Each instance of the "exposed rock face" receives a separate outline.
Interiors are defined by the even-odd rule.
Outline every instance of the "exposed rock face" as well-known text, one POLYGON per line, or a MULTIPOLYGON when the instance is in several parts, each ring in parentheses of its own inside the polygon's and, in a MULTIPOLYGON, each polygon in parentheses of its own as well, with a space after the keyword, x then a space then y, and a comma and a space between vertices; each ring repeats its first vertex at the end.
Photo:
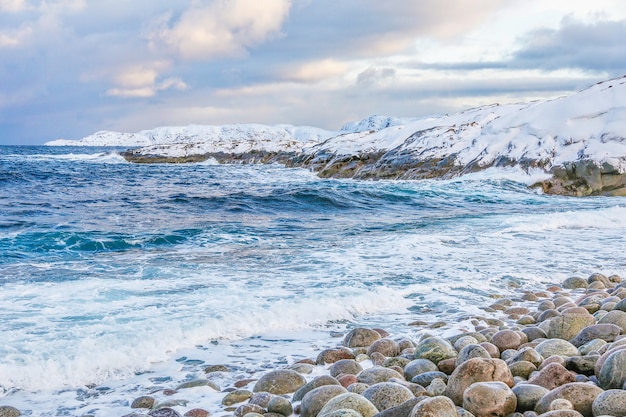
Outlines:
POLYGON ((611 164, 605 163, 599 165, 592 161, 586 160, 581 160, 555 167, 551 171, 553 178, 537 184, 547 193, 556 194, 578 196, 604 195, 605 196, 626 196, 626 174, 622 173, 611 164))

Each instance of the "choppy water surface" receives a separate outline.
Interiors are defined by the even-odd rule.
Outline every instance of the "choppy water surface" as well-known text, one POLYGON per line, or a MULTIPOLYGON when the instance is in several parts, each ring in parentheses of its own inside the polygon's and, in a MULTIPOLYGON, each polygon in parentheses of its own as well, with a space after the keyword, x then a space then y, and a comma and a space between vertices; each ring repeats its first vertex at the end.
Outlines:
MULTIPOLYGON (((31 415, 77 415, 116 416, 130 412, 127 402, 151 385, 168 387, 196 375, 200 361, 237 363, 244 372, 286 362, 337 342, 330 339, 328 332, 359 324, 383 326, 398 335, 416 335, 406 324, 415 319, 460 321, 468 314, 478 312, 490 293, 507 291, 510 283, 526 285, 556 282, 568 276, 596 272, 626 274, 626 198, 568 198, 541 195, 526 188, 532 178, 513 171, 493 171, 456 180, 415 182, 324 180, 307 171, 276 166, 162 165, 132 165, 111 150, 84 148, 0 147, 0 404, 11 404, 31 415)), ((212 401, 208 394, 196 391, 197 402, 212 401)))

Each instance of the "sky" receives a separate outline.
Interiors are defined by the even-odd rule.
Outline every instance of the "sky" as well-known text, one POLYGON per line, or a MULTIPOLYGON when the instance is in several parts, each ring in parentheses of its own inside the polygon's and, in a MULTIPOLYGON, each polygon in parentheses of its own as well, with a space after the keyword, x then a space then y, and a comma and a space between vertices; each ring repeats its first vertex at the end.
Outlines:
POLYGON ((212 125, 246 123, 308 125, 336 131, 345 123, 375 115, 414 117, 450 113, 486 104, 515 102, 552 98, 575 92, 596 82, 626 75, 626 1, 616 0, 175 0, 0 0, 0 144, 36 145, 59 138, 78 139, 100 130, 131 132, 162 126, 197 124, 212 125))

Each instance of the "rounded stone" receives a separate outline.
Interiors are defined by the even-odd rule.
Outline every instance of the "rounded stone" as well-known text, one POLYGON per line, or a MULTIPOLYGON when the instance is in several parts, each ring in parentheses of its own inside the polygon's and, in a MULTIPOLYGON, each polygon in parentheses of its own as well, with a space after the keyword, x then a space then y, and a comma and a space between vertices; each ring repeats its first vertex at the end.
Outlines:
POLYGON ((535 410, 539 415, 548 412, 551 403, 555 400, 561 398, 565 399, 571 402, 575 410, 586 417, 592 417, 592 406, 594 399, 604 391, 602 389, 592 384, 577 382, 573 382, 556 388, 541 398, 536 405, 535 410))
POLYGON ((348 333, 343 340, 343 345, 350 348, 361 347, 368 347, 376 341, 381 339, 381 335, 374 330, 365 328, 355 328, 348 333))
POLYGON ((615 310, 610 311, 601 318, 598 322, 598 324, 612 324, 616 325, 621 329, 621 333, 626 335, 626 312, 619 310, 615 310))
POLYGON ((528 361, 518 361, 508 365, 511 372, 514 377, 520 377, 526 379, 528 379, 531 373, 537 371, 537 367, 532 363, 528 361))
POLYGON ((195 408, 190 410, 189 410, 182 416, 185 417, 208 417, 210 414, 210 412, 206 410, 199 408, 195 408))
POLYGON ((463 336, 456 339, 457 340, 453 343, 453 347, 459 352, 466 346, 472 344, 477 344, 479 343, 477 339, 475 337, 471 336, 463 336))
POLYGON ((371 385, 382 382, 386 382, 393 378, 404 379, 404 375, 403 375, 396 371, 389 368, 379 367, 373 367, 364 370, 360 372, 357 376, 357 381, 366 384, 371 385))
POLYGON ((250 413, 265 414, 268 410, 261 406, 260 405, 247 403, 248 404, 243 404, 237 407, 233 413, 234 417, 242 417, 250 413))
POLYGON ((334 349, 326 349, 319 353, 316 359, 316 364, 321 365, 330 363, 334 363, 342 359, 355 359, 354 353, 350 350, 346 348, 338 348, 334 349))
POLYGON ((564 289, 576 289, 580 288, 585 289, 588 287, 588 283, 586 279, 579 277, 573 276, 575 277, 570 277, 563 281, 562 285, 564 289))
POLYGON ((575 410, 563 409, 559 410, 554 410, 541 414, 541 417, 587 417, 582 415, 582 414, 575 410))
POLYGON ((445 383, 448 379, 448 376, 444 373, 440 371, 433 371, 429 372, 426 372, 418 375, 411 379, 411 382, 418 384, 424 387, 430 385, 433 380, 438 378, 443 380, 445 383))
POLYGON ((17 417, 21 415, 23 414, 16 408, 11 406, 0 406, 0 417, 17 417))
POLYGON ((480 345, 481 346, 486 349, 489 354, 490 354, 491 358, 494 358, 499 359, 500 357, 500 350, 493 344, 489 342, 481 342, 480 345))
POLYGON ((152 409, 155 404, 156 401, 154 397, 148 396, 142 396, 137 398, 131 403, 131 408, 136 409, 141 408, 152 409))
POLYGON ((611 323, 600 323, 585 327, 573 338, 570 341, 573 345, 579 347, 595 339, 600 339, 609 342, 614 341, 618 335, 619 336, 622 331, 618 325, 611 323))
POLYGON ((273 394, 280 395, 294 392, 307 383, 306 380, 302 375, 297 372, 292 370, 285 369, 283 370, 278 370, 272 371, 262 376, 256 383, 253 389, 253 392, 268 392, 273 394))
POLYGON ((438 366, 431 361, 426 359, 415 359, 408 363, 404 368, 404 374, 407 380, 411 380, 415 376, 425 372, 436 371, 438 370, 438 366))
POLYGON ((408 417, 457 417, 457 411, 454 403, 446 396, 437 396, 425 399, 416 404, 408 417))
POLYGON ((557 387, 568 383, 575 382, 575 375, 559 363, 551 363, 542 369, 528 380, 528 384, 538 385, 551 390, 557 387))
POLYGON ((310 391, 314 389, 322 386, 331 385, 339 386, 340 382, 336 379, 328 375, 322 375, 310 381, 306 384, 300 388, 294 393, 292 398, 294 402, 297 401, 301 401, 304 396, 310 391))
POLYGON ((268 402, 267 408, 268 412, 272 413, 276 413, 285 416, 290 416, 293 412, 293 407, 291 403, 287 398, 277 395, 268 402))
POLYGON ((606 390, 613 389, 621 389, 626 382, 626 349, 620 349, 608 355, 601 366, 598 374, 597 375, 599 386, 606 390))
POLYGON ((206 379, 197 379, 191 381, 185 382, 177 386, 175 389, 177 391, 185 389, 200 387, 208 386, 216 391, 221 391, 220 387, 214 382, 206 379))
POLYGON ((320 417, 362 417, 360 413, 354 410, 350 409, 339 409, 330 412, 323 415, 324 416, 320 415, 320 417))
POLYGON ((556 338, 568 340, 575 336, 584 328, 595 323, 595 318, 586 311, 584 313, 576 311, 572 311, 570 312, 563 312, 561 316, 551 318, 548 323, 547 333, 548 337, 552 339, 556 338))
POLYGON ((181 415, 175 410, 171 408, 167 407, 163 408, 161 408, 156 410, 152 410, 152 411, 148 413, 148 416, 153 417, 181 417, 181 415))
POLYGON ((226 406, 230 406, 247 400, 251 398, 253 394, 250 390, 239 389, 228 393, 222 400, 222 404, 226 406))
POLYGON ((578 348, 579 351, 581 355, 586 355, 590 353, 591 352, 598 352, 603 346, 607 344, 607 342, 601 339, 595 339, 591 341, 590 341, 579 347, 578 348))
POLYGON ((399 384, 391 382, 384 382, 382 383, 374 384, 368 388, 361 394, 366 398, 380 411, 382 411, 397 406, 414 397, 413 393, 407 388, 399 384))
POLYGON ((545 331, 538 327, 534 326, 528 326, 530 327, 526 327, 521 330, 527 337, 529 341, 533 341, 537 339, 546 338, 547 338, 547 333, 546 335, 545 331))
POLYGON ((455 361, 455 366, 459 366, 461 363, 473 358, 491 358, 490 354, 484 347, 477 344, 469 344, 462 348, 458 354, 455 361))
POLYGON ((357 383, 358 381, 356 375, 349 374, 345 374, 338 377, 338 381, 340 385, 346 388, 353 384, 357 383))
POLYGON ((525 383, 521 384, 518 384, 512 388, 512 392, 516 395, 517 401, 517 406, 516 411, 521 412, 529 411, 534 409, 538 401, 545 395, 550 392, 548 389, 535 385, 525 383))
POLYGON ((594 273, 589 276, 587 280, 588 284, 590 284, 594 282, 601 282, 606 288, 610 288, 613 286, 610 280, 604 275, 600 273, 594 273))
POLYGON ((394 357, 399 355, 400 351, 398 343, 393 340, 387 338, 383 338, 375 341, 368 347, 367 353, 370 357, 373 352, 379 352, 386 357, 394 357))
POLYGON ((565 356, 578 356, 579 352, 577 348, 572 344, 565 340, 557 339, 550 339, 543 341, 536 346, 535 349, 543 358, 547 358, 554 355, 565 356))
POLYGON ((457 352, 451 344, 445 339, 438 337, 430 337, 421 341, 416 347, 414 359, 427 359, 436 364, 442 360, 450 358, 456 358, 457 352))
POLYGON ((512 330, 501 330, 494 334, 491 338, 490 342, 497 346, 500 351, 502 352, 508 349, 518 349, 522 342, 519 334, 512 330))
POLYGON ((431 382, 426 389, 427 393, 431 396, 445 395, 445 389, 446 391, 447 386, 446 382, 442 379, 440 378, 436 378, 431 381, 431 382))
POLYGON ((332 377, 336 377, 342 374, 349 374, 356 375, 363 370, 362 366, 355 360, 349 359, 341 359, 331 365, 329 369, 329 372, 332 377))
POLYGON ((383 364, 384 367, 388 367, 397 366, 403 369, 409 362, 410 364, 410 360, 404 357, 400 356, 399 356, 387 358, 386 359, 383 364))
POLYGON ((611 389, 600 394, 594 401, 592 405, 592 412, 595 417, 602 416, 612 416, 619 417, 626 416, 626 391, 619 389, 611 389))
POLYGON ((457 405, 461 405, 463 400, 463 392, 472 384, 476 382, 487 382, 498 381, 503 382, 510 387, 514 386, 513 376, 504 361, 499 359, 472 358, 458 366, 449 378, 446 391, 446 395, 457 405))
POLYGON ((301 417, 315 417, 329 400, 337 396, 344 394, 348 392, 345 388, 337 385, 325 385, 313 389, 306 393, 302 399, 301 406, 301 417))
POLYGON ((270 401, 275 395, 268 392, 257 392, 259 393, 254 393, 248 402, 252 404, 258 405, 266 409, 270 401))
POLYGON ((369 388, 369 385, 364 383, 355 382, 347 387, 347 391, 352 393, 361 394, 368 388, 369 388))
POLYGON ((525 347, 521 349, 506 362, 510 364, 517 362, 524 361, 530 362, 536 366, 536 367, 540 366, 543 361, 543 357, 532 347, 525 347))
POLYGON ((332 412, 343 409, 350 409, 356 411, 363 417, 372 417, 380 411, 368 400, 364 397, 360 395, 352 393, 345 393, 332 398, 323 406, 318 415, 323 416, 332 412))
POLYGON ((517 400, 515 395, 511 390, 508 385, 502 382, 497 381, 493 382, 478 382, 471 385, 467 388, 463 394, 463 408, 470 412, 476 417, 503 417, 514 412, 517 407, 517 400))

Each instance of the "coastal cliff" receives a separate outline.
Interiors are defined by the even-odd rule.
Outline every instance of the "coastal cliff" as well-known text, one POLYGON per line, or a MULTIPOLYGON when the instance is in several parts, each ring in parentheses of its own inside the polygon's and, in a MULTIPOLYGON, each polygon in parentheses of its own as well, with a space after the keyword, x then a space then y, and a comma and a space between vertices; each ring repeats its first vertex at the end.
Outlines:
POLYGON ((128 161, 139 163, 183 163, 213 160, 217 163, 280 163, 290 167, 307 168, 326 178, 383 179, 411 180, 433 178, 450 178, 494 167, 518 167, 527 172, 533 170, 545 173, 546 179, 531 185, 547 193, 578 196, 601 195, 626 196, 626 76, 599 83, 569 96, 536 102, 483 106, 453 114, 419 118, 400 118, 376 116, 348 124, 338 131, 328 131, 311 127, 249 125, 199 126, 159 128, 134 134, 101 132, 78 141, 53 141, 47 145, 128 146, 134 148, 122 153, 128 161))

